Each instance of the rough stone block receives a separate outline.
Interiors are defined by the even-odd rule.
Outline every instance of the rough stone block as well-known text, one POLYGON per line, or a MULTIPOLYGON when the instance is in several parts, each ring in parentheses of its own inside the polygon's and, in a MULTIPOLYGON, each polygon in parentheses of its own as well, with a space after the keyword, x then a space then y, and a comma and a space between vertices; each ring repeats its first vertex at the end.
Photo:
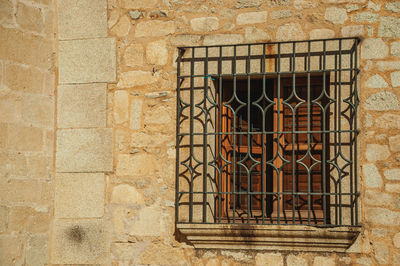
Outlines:
POLYGON ((171 42, 173 45, 180 46, 201 45, 200 44, 201 36, 199 35, 194 35, 185 34, 181 35, 178 35, 171 37, 171 42))
POLYGON ((44 24, 43 13, 41 9, 31 6, 26 5, 20 2, 17 5, 16 20, 17 22, 23 29, 32 31, 41 32, 44 28, 44 24))
POLYGON ((5 206, 0 206, 0 233, 4 233, 7 230, 8 224, 9 208, 5 206))
POLYGON ((334 24, 344 24, 344 23, 348 18, 346 10, 347 9, 334 7, 328 7, 330 8, 326 8, 325 16, 325 20, 326 20, 333 23, 334 24))
POLYGON ((51 216, 49 212, 45 212, 37 211, 31 207, 19 206, 18 207, 14 207, 10 209, 9 225, 8 227, 10 231, 22 232, 37 233, 42 233, 47 232, 50 225, 51 220, 51 216))
POLYGON ((389 137, 389 146, 391 151, 395 152, 399 152, 400 150, 400 135, 395 136, 389 137))
POLYGON ((27 247, 26 248, 26 265, 29 266, 46 265, 48 262, 48 246, 49 236, 46 234, 42 235, 33 235, 29 238, 27 247))
POLYGON ((398 2, 391 2, 386 4, 385 7, 388 11, 395 12, 400 12, 400 1, 396 1, 398 2))
POLYGON ((378 74, 376 74, 372 76, 367 80, 366 86, 370 88, 387 88, 388 86, 387 82, 378 74))
POLYGON ((392 42, 391 44, 391 48, 390 49, 391 51, 391 55, 398 57, 400 57, 400 42, 392 42))
POLYGON ((149 8, 153 8, 157 6, 158 2, 158 0, 145 0, 147 1, 139 0, 123 0, 122 3, 122 5, 126 8, 142 9, 149 8))
POLYGON ((58 112, 58 127, 61 128, 94 127, 106 127, 106 84, 97 83, 95 84, 67 85, 58 85, 58 100, 57 104, 58 112))
POLYGON ((267 42, 265 41, 271 40, 271 36, 269 34, 262 30, 255 27, 249 27, 245 28, 245 37, 246 41, 253 42, 258 42, 262 41, 267 42))
POLYGON ((306 259, 296 255, 289 255, 287 258, 287 265, 290 266, 308 266, 306 259))
POLYGON ((40 182, 29 180, 12 180, 8 181, 0 181, 0 202, 5 203, 24 203, 24 204, 28 203, 32 204, 33 203, 39 203, 41 200, 41 193, 42 187, 40 182))
POLYGON ((57 136, 56 170, 58 172, 91 172, 112 171, 113 167, 113 136, 112 129, 104 128, 102 129, 69 129, 59 130, 57 136))
POLYGON ((300 24, 299 23, 295 23, 291 22, 293 23, 288 23, 281 26, 277 29, 276 34, 276 39, 279 41, 285 41, 292 40, 290 41, 297 40, 301 40, 305 39, 305 34, 300 24))
POLYGON ((20 65, 14 64, 6 64, 5 71, 5 85, 9 88, 13 90, 31 93, 41 93, 43 85, 43 76, 42 72, 32 67, 28 67, 20 65))
POLYGON ((335 258, 330 257, 326 257, 318 256, 314 258, 313 263, 314 266, 322 266, 320 265, 327 266, 334 266, 336 265, 335 260, 335 258))
POLYGON ((11 235, 5 234, 7 235, 0 235, 0 265, 24 265, 23 244, 23 240, 21 236, 19 235, 11 235))
POLYGON ((400 169, 387 169, 389 170, 385 170, 384 173, 385 178, 389 180, 400 180, 400 169))
POLYGON ((379 59, 387 57, 389 52, 389 49, 386 43, 381 39, 367 39, 365 40, 364 40, 361 46, 361 57, 364 59, 379 59))
POLYGON ((203 44, 206 45, 214 45, 233 44, 242 43, 243 41, 243 36, 239 34, 216 34, 214 35, 206 35, 204 38, 203 44))
POLYGON ((374 253, 376 261, 380 264, 387 264, 389 260, 389 252, 388 247, 385 243, 381 242, 375 242, 373 243, 374 249, 374 253))
POLYGON ((335 36, 335 32, 333 30, 329 29, 313 29, 315 30, 311 30, 310 35, 310 39, 316 39, 333 38, 335 36))
POLYGON ((396 71, 398 72, 392 72, 391 75, 391 82, 393 87, 400 87, 400 71, 396 71))
POLYGON ((392 211, 388 209, 375 207, 373 208, 365 208, 365 214, 366 220, 372 223, 377 224, 393 226, 398 225, 400 224, 400 214, 397 212, 392 211))
POLYGON ((124 61, 127 66, 142 66, 144 61, 143 59, 144 57, 144 49, 142 45, 140 44, 132 44, 126 48, 124 55, 124 61))
POLYGON ((351 26, 346 26, 341 29, 342 36, 345 37, 351 37, 360 36, 364 36, 364 25, 349 25, 351 26))
POLYGON ((296 9, 300 10, 304 9, 308 9, 313 8, 317 6, 317 3, 312 1, 302 0, 294 0, 293 4, 296 9))
POLYGON ((284 264, 282 255, 278 253, 258 253, 255 257, 255 265, 258 266, 283 266, 284 264))
POLYGON ((128 88, 138 86, 148 85, 153 83, 156 82, 156 78, 157 77, 153 76, 152 72, 146 71, 130 71, 128 72, 124 72, 120 74, 120 77, 118 82, 117 87, 122 88, 128 88))
POLYGON ((132 26, 132 24, 131 19, 127 16, 122 16, 119 20, 117 24, 112 28, 111 32, 116 35, 116 36, 121 37, 127 36, 132 26))
POLYGON ((90 38, 107 37, 107 0, 87 0, 83 1, 75 0, 61 0, 57 2, 58 14, 58 31, 60 40, 90 38))
POLYGON ((29 95, 24 98, 22 102, 22 117, 25 122, 32 125, 39 127, 54 128, 54 98, 47 96, 36 95, 38 96, 29 95))
POLYGON ((130 106, 130 121, 129 126, 130 124, 130 129, 135 130, 141 128, 141 120, 143 104, 143 100, 139 99, 133 99, 130 106))
POLYGON ((43 149, 44 141, 43 133, 43 129, 35 127, 31 127, 12 125, 10 124, 8 127, 8 147, 13 150, 22 151, 39 151, 43 149))
POLYGON ((261 11, 263 12, 254 12, 242 13, 237 16, 236 23, 239 25, 254 24, 261 23, 265 23, 267 20, 267 12, 265 11, 261 11))
POLYGON ((110 229, 108 224, 101 219, 60 220, 56 219, 53 226, 52 245, 50 262, 56 264, 91 264, 95 263, 102 264, 106 264, 108 260, 110 244, 110 229))
POLYGON ((162 232, 162 213, 160 208, 156 207, 144 207, 139 211, 135 220, 131 227, 129 234, 136 236, 160 236, 162 232))
POLYGON ((239 8, 244 8, 255 7, 259 7, 261 4, 260 0, 237 0, 236 2, 236 6, 234 7, 239 8))
POLYGON ((111 203, 124 204, 142 204, 144 203, 144 199, 141 193, 134 187, 130 185, 126 184, 122 184, 115 187, 114 187, 111 198, 111 203))
POLYGON ((15 11, 14 10, 14 1, 12 0, 2 0, 4 1, 0 1, 0 23, 13 23, 13 19, 15 11))
POLYGON ((381 17, 380 22, 378 29, 378 36, 381 37, 386 37, 399 38, 400 36, 400 18, 396 17, 381 17))
POLYGON ((390 153, 387 145, 373 144, 367 144, 366 151, 366 157, 368 161, 372 162, 376 161, 383 160, 387 159, 390 155, 390 153))
POLYGON ((80 83, 103 82, 114 82, 116 78, 116 46, 115 39, 111 38, 103 38, 99 39, 78 40, 70 41, 59 41, 59 83, 80 83))
POLYGON ((129 113, 128 114, 129 100, 129 96, 127 91, 123 90, 118 90, 114 92, 113 102, 114 106, 113 110, 114 116, 114 121, 118 124, 124 123, 124 122, 128 121, 128 117, 129 113))
POLYGON ((165 36, 171 34, 175 32, 175 25, 173 21, 145 21, 137 24, 135 32, 135 36, 136 38, 141 37, 150 37, 165 36))
POLYGON ((276 11, 272 11, 270 15, 270 18, 273 19, 278 19, 287 18, 292 16, 292 11, 290 10, 280 10, 276 11))
POLYGON ((375 13, 369 12, 361 12, 356 15, 356 19, 355 17, 356 22, 363 22, 374 23, 378 21, 379 15, 375 13))
POLYGON ((191 28, 195 31, 202 32, 214 31, 218 29, 219 25, 219 21, 217 17, 202 17, 200 18, 195 18, 190 21, 191 28))
POLYGON ((397 110, 399 109, 399 105, 397 96, 393 93, 391 92, 383 91, 371 95, 366 101, 365 104, 365 109, 370 110, 382 111, 393 110, 397 110))
POLYGON ((104 213, 104 173, 60 173, 56 175, 55 182, 55 199, 54 203, 55 215, 56 218, 93 218, 102 217, 104 213))
POLYGON ((377 63, 376 61, 376 66, 379 71, 397 70, 400 70, 400 62, 398 61, 378 61, 377 63))
POLYGON ((167 45, 165 40, 160 40, 158 41, 152 42, 147 45, 146 50, 146 58, 148 63, 156 65, 164 65, 167 63, 168 59, 168 52, 167 45))
POLYGON ((362 168, 364 177, 365 179, 365 183, 366 187, 371 188, 378 188, 382 187, 383 181, 382 183, 382 178, 377 168, 374 164, 364 164, 362 168))
POLYGON ((393 238, 393 243, 396 248, 400 248, 400 232, 398 233, 396 233, 393 238))

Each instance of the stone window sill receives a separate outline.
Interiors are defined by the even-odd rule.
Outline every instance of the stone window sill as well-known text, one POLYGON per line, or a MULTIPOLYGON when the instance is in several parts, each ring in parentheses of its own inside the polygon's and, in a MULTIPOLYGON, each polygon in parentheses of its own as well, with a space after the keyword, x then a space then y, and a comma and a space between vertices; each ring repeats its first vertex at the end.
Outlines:
POLYGON ((177 224, 177 230, 196 248, 219 249, 250 249, 254 250, 307 251, 338 252, 344 252, 353 244, 360 232, 361 227, 345 227, 325 228, 297 225, 292 226, 272 225, 240 225, 218 224, 177 224))

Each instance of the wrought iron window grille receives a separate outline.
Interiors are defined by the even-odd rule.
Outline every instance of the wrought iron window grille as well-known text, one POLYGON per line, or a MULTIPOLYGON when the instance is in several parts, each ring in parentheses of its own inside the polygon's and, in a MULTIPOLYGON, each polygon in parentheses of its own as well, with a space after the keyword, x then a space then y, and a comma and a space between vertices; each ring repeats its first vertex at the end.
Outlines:
POLYGON ((309 225, 325 227, 348 226, 359 226, 359 203, 357 153, 357 109, 359 102, 357 93, 358 57, 359 38, 338 38, 330 39, 212 46, 178 47, 177 71, 176 184, 176 206, 175 218, 177 224, 240 224, 309 225))

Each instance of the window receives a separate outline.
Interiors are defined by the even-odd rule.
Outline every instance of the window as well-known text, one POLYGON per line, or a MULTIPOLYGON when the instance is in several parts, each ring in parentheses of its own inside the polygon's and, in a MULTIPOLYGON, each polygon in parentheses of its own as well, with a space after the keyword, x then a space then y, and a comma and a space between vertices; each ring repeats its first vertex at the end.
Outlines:
POLYGON ((180 225, 238 225, 242 228, 265 228, 276 225, 331 227, 358 227, 359 223, 357 160, 357 82, 358 38, 343 38, 337 39, 199 47, 185 47, 179 49, 177 102, 176 223, 180 225))

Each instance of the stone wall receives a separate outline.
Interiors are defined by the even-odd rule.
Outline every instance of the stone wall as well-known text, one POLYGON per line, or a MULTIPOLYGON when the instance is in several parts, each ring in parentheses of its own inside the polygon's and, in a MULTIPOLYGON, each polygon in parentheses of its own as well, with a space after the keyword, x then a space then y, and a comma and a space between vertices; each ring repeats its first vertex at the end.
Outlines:
POLYGON ((400 265, 400 109, 398 101, 400 82, 400 2, 379 0, 145 0, 59 0, 54 3, 50 0, 1 0, 0 6, 0 155, 3 162, 0 166, 0 265, 82 264, 135 265, 371 265, 379 264, 400 265), (175 140, 176 70, 177 46, 227 44, 342 37, 358 36, 362 38, 360 58, 359 158, 361 181, 361 207, 362 231, 354 245, 345 253, 275 252, 195 250, 189 245, 176 240, 174 218, 175 182, 175 140), (54 73, 58 85, 54 94, 54 73))
POLYGON ((55 78, 54 7, 52 0, 36 0, 32 1, 2 0, 0 4, 0 265, 43 265, 48 262, 50 227, 52 218, 54 139, 54 100, 55 78))

